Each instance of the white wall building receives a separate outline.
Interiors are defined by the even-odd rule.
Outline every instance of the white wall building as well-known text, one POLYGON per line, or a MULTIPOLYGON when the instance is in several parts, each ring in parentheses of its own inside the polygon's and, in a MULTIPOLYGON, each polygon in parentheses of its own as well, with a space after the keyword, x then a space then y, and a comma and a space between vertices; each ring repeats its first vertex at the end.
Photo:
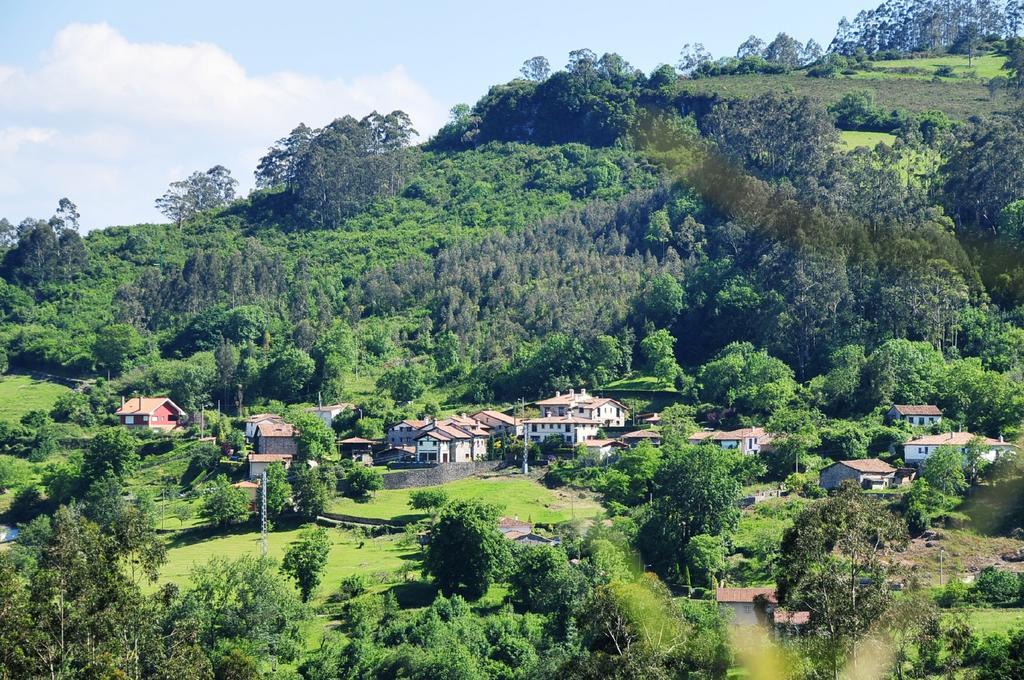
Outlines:
POLYGON ((602 423, 590 419, 574 416, 550 416, 524 420, 525 430, 525 435, 530 442, 541 443, 553 435, 561 436, 567 445, 574 445, 596 438, 602 423))
POLYGON ((916 438, 904 444, 904 462, 908 465, 920 465, 941 446, 950 446, 966 454, 969 443, 977 438, 983 449, 983 458, 989 461, 994 461, 1001 453, 1014 449, 1013 445, 1000 440, 984 437, 980 437, 969 432, 950 432, 916 438))
POLYGON ((886 414, 888 421, 903 421, 915 426, 925 426, 942 423, 943 413, 936 405, 893 405, 886 414))
POLYGON ((571 390, 565 394, 559 392, 553 397, 536 402, 541 411, 541 417, 555 417, 574 416, 596 421, 603 427, 624 427, 628 411, 623 404, 613 399, 595 396, 587 393, 586 389, 582 389, 578 392, 571 390))

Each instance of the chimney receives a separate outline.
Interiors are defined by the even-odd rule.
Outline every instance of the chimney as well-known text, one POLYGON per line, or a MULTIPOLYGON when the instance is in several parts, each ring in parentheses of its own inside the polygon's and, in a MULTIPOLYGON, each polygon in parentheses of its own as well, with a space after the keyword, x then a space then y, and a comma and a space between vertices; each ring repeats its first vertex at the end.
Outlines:
POLYGON ((569 396, 573 396, 575 395, 575 391, 574 388, 570 388, 569 392, 569 396))
POLYGON ((581 388, 580 392, 581 396, 586 396, 586 388, 581 388))
POLYGON ((121 399, 121 407, 123 408, 125 405, 125 398, 122 394, 121 399))
POLYGON ((557 390, 556 391, 556 397, 560 397, 561 396, 561 392, 557 390))
POLYGON ((318 408, 322 410, 322 393, 318 391, 318 408))

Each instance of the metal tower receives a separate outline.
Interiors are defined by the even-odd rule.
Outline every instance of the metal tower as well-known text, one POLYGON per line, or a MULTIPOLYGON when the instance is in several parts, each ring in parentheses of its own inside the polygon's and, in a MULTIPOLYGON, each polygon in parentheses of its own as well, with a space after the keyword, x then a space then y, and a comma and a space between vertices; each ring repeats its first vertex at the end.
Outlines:
POLYGON ((261 474, 260 485, 260 497, 261 501, 260 514, 260 528, 261 532, 260 543, 260 551, 262 556, 266 556, 268 551, 267 536, 267 473, 265 469, 261 474))

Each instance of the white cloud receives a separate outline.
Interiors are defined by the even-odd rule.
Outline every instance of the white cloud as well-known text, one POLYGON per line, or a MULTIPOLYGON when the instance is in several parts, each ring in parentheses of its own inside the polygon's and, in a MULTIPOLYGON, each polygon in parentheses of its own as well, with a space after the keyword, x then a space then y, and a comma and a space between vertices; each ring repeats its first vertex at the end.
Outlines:
POLYGON ((301 121, 317 127, 345 113, 360 116, 372 111, 405 110, 425 137, 444 122, 445 109, 399 65, 347 80, 327 79, 291 72, 253 75, 220 47, 205 42, 185 45, 132 42, 108 24, 72 24, 60 30, 36 67, 20 68, 0 64, 0 117, 15 124, 0 129, 0 180, 10 180, 2 209, 42 214, 64 194, 79 203, 87 226, 156 219, 151 202, 180 168, 201 169, 220 163, 228 166, 245 187, 250 181, 255 149, 264 149, 301 121), (99 195, 83 195, 88 190, 103 192, 99 195))

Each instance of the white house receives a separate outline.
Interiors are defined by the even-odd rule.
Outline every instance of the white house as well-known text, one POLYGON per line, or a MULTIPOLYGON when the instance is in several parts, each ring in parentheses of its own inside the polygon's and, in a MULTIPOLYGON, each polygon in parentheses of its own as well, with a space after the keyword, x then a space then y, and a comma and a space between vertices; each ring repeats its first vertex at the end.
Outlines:
POLYGON ((893 405, 886 414, 886 418, 891 422, 898 421, 903 421, 915 426, 926 426, 941 423, 943 416, 942 412, 936 405, 893 405))
POLYGON ((749 626, 770 623, 777 603, 776 589, 770 588, 718 588, 716 592, 716 598, 720 610, 729 617, 731 624, 739 626, 749 626))
POLYGON ((597 421, 602 427, 624 427, 628 411, 623 404, 614 399, 599 397, 587 393, 586 389, 582 389, 578 392, 571 390, 565 394, 559 392, 553 397, 536 402, 541 411, 541 417, 557 417, 572 416, 597 421))
POLYGON ((338 404, 320 405, 306 409, 320 418, 328 428, 331 428, 335 418, 343 412, 354 408, 354 404, 344 403, 336 403, 338 404))
POLYGON ((576 416, 548 416, 546 417, 528 419, 524 420, 525 430, 525 435, 530 442, 540 443, 553 435, 561 436, 566 444, 573 445, 596 438, 602 423, 589 419, 576 416))
POLYGON ((416 433, 413 438, 417 460, 423 462, 447 463, 452 462, 464 462, 485 459, 487 452, 487 445, 490 435, 489 431, 478 423, 462 415, 430 423, 416 433))
POLYGON ((268 453, 253 453, 248 455, 249 478, 254 479, 259 478, 269 465, 276 462, 281 462, 286 469, 290 467, 294 456, 290 454, 268 453))
POLYGON ((255 438, 259 425, 264 422, 283 423, 284 419, 280 415, 271 413, 261 413, 250 416, 245 419, 245 437, 250 441, 255 438))
POLYGON ((724 449, 738 449, 744 454, 753 455, 770 446, 773 437, 761 427, 754 427, 729 431, 705 430, 694 433, 688 439, 688 443, 697 445, 706 442, 712 442, 724 449))
POLYGON ((386 438, 388 445, 393 446, 406 446, 413 445, 415 436, 425 427, 431 423, 431 420, 420 420, 408 419, 391 426, 388 430, 386 438))
POLYGON ((950 432, 916 438, 904 444, 904 460, 906 464, 918 466, 922 463, 941 446, 950 446, 966 454, 967 448, 971 441, 977 439, 983 448, 982 458, 993 462, 1002 452, 1013 450, 1014 446, 999 439, 980 437, 969 432, 950 432))
POLYGON ((620 450, 628 448, 628 445, 618 440, 612 439, 590 439, 583 442, 589 454, 598 456, 601 458, 605 458, 620 450))

